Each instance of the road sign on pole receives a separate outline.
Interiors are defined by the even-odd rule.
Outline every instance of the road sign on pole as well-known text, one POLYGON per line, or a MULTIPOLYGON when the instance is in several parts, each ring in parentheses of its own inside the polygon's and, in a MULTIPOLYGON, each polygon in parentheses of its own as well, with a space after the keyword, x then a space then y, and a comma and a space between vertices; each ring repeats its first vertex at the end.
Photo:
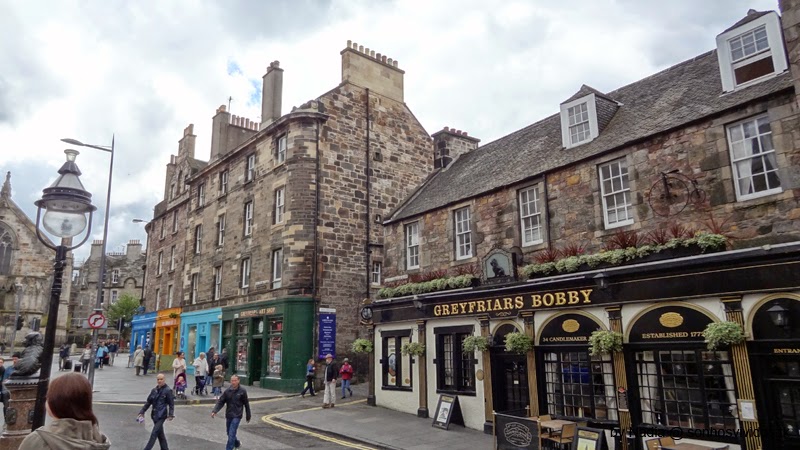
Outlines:
POLYGON ((94 312, 86 319, 90 328, 95 329, 103 328, 106 323, 106 319, 104 315, 100 312, 94 312))

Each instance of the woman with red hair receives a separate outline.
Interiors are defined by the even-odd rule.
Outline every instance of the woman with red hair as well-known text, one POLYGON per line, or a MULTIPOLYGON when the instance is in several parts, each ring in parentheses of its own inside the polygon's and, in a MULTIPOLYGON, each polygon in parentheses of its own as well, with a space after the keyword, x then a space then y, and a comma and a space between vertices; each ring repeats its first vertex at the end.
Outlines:
POLYGON ((69 373, 56 378, 51 381, 48 389, 46 406, 47 412, 53 420, 49 424, 39 428, 26 437, 20 446, 18 450, 102 450, 109 449, 111 444, 107 437, 100 432, 97 419, 92 410, 92 388, 88 380, 79 373, 69 373))

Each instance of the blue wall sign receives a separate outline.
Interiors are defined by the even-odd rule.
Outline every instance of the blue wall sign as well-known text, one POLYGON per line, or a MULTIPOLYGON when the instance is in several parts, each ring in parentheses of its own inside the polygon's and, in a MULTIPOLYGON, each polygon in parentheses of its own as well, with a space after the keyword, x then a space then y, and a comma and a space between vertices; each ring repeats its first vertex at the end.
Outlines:
POLYGON ((318 354, 319 359, 324 359, 326 354, 331 354, 336 359, 335 344, 336 346, 336 314, 330 313, 321 313, 319 316, 319 356, 318 354))

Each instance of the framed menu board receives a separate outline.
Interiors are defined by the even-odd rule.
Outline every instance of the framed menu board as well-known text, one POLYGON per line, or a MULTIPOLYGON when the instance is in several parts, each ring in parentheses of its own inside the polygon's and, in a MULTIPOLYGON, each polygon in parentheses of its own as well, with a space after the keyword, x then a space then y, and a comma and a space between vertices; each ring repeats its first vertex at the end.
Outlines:
POLYGON ((605 450, 607 449, 604 430, 584 427, 577 427, 575 437, 572 446, 572 450, 605 450))
POLYGON ((464 425, 463 417, 461 413, 458 401, 458 396, 444 395, 440 395, 439 398, 432 425, 431 426, 447 430, 451 422, 457 424, 464 425))

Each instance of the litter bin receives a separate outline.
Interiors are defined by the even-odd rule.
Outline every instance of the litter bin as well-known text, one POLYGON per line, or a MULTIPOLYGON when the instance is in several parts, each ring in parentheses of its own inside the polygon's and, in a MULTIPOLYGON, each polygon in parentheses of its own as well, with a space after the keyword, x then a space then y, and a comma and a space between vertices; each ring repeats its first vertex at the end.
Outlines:
POLYGON ((75 372, 81 372, 82 364, 80 361, 76 361, 75 363, 74 361, 73 370, 75 372))

